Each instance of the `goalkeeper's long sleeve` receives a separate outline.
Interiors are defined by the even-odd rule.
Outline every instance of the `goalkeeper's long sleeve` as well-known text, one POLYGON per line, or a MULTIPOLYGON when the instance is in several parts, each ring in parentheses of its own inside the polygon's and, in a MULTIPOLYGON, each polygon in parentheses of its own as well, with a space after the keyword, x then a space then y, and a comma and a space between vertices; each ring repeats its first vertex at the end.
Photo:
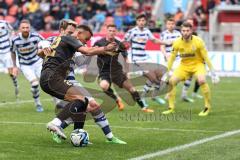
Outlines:
POLYGON ((200 46, 201 55, 204 60, 204 63, 205 61, 211 71, 214 71, 214 69, 212 64, 208 56, 208 53, 203 42, 202 42, 200 46))

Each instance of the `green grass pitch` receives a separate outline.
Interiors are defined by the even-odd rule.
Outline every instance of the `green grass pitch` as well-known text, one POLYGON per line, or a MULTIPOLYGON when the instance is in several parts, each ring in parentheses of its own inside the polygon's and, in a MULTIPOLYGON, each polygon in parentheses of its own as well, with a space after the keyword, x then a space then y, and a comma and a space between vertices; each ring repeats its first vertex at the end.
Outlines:
MULTIPOLYGON (((85 127, 90 136, 90 141, 94 144, 84 148, 76 148, 71 145, 69 138, 61 144, 57 144, 52 141, 50 133, 46 129, 46 123, 54 117, 54 106, 51 97, 41 91, 41 98, 45 111, 42 113, 36 113, 30 90, 30 85, 22 75, 18 78, 20 86, 20 100, 18 104, 16 102, 12 83, 6 74, 0 74, 1 83, 0 98, 0 160, 77 160, 81 159, 96 160, 102 159, 109 160, 128 159, 190 143, 202 139, 225 133, 226 131, 240 130, 240 113, 239 94, 240 96, 239 78, 222 78, 220 84, 216 86, 210 85, 212 93, 212 111, 210 115, 206 117, 199 117, 198 114, 203 108, 203 100, 198 99, 193 103, 186 103, 181 101, 179 93, 177 94, 176 113, 173 117, 163 117, 160 113, 168 107, 158 105, 149 99, 150 108, 156 109, 154 115, 152 115, 140 112, 138 106, 125 106, 124 112, 119 112, 116 108, 111 112, 106 115, 111 125, 114 135, 129 143, 126 145, 115 145, 105 143, 105 138, 100 128, 96 126, 92 120, 87 121, 85 127)), ((239 144, 240 134, 235 135, 219 139, 168 154, 152 158, 158 160, 236 160, 240 159, 240 146, 239 144)), ((69 126, 65 132, 68 137, 73 127, 69 126)), ((180 91, 180 84, 178 91, 180 91)))

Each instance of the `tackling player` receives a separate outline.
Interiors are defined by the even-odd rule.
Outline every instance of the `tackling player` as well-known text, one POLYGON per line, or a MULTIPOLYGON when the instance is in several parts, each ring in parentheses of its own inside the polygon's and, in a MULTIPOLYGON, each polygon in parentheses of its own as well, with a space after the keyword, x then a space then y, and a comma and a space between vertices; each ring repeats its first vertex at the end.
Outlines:
POLYGON ((47 124, 47 128, 51 131, 54 132, 62 138, 66 140, 66 136, 61 129, 61 125, 64 121, 69 119, 74 122, 80 121, 85 121, 87 107, 90 106, 93 108, 88 108, 88 110, 94 110, 100 107, 95 100, 89 99, 85 96, 83 94, 79 87, 74 85, 68 81, 65 80, 71 64, 73 56, 77 50, 83 54, 90 55, 102 54, 108 51, 112 51, 116 49, 116 43, 111 43, 106 46, 102 47, 87 47, 83 45, 90 39, 92 35, 92 31, 89 27, 84 25, 79 25, 73 34, 73 36, 58 36, 51 46, 52 50, 51 55, 48 55, 43 67, 41 74, 40 83, 42 89, 47 93, 51 95, 60 99, 65 100, 71 102, 64 106, 62 111, 58 113, 56 117, 52 121, 47 124))
MULTIPOLYGON (((114 136, 111 130, 110 124, 109 123, 105 115, 101 109, 97 108, 96 110, 89 111, 92 116, 95 122, 102 130, 107 139, 107 142, 110 143, 122 144, 126 144, 127 143, 123 141, 114 136)), ((88 97, 93 101, 94 101, 94 99, 88 91, 76 80, 75 79, 74 69, 75 65, 78 61, 75 61, 76 58, 83 58, 81 57, 76 57, 76 54, 73 60, 74 60, 70 67, 69 72, 66 78, 66 80, 73 84, 73 85, 81 87, 81 90, 84 95, 88 97)), ((64 20, 61 20, 59 29, 60 35, 58 36, 71 35, 75 30, 77 25, 74 21, 66 19, 62 19, 64 20)), ((56 113, 63 109, 65 105, 67 105, 69 102, 61 100, 57 99, 59 100, 54 101, 56 102, 56 108, 57 112, 56 113)), ((80 122, 74 122, 74 129, 82 129, 84 125, 84 121, 80 122)), ((61 140, 56 133, 53 133, 53 140, 60 144, 61 140)), ((73 123, 70 121, 64 121, 61 125, 60 127, 64 129, 71 123, 73 123)), ((52 44, 57 37, 56 36, 54 36, 56 37, 50 37, 46 40, 49 40, 52 44)), ((43 55, 41 56, 44 57, 48 55, 47 50, 45 56, 44 52, 39 52, 43 55)), ((85 63, 81 64, 76 64, 79 66, 85 64, 85 63)), ((91 105, 90 108, 92 108, 91 105)))

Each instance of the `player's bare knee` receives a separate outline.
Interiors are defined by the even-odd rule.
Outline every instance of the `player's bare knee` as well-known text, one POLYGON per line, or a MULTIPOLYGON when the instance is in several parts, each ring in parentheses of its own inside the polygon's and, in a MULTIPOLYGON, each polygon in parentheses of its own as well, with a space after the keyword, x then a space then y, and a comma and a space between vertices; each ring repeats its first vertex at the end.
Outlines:
POLYGON ((38 80, 33 80, 32 82, 31 80, 31 85, 34 86, 38 86, 39 84, 38 80))
POLYGON ((204 78, 198 78, 198 82, 200 86, 201 85, 205 83, 206 83, 206 79, 204 78))
POLYGON ((91 105, 89 104, 87 108, 87 111, 91 113, 94 113, 100 109, 100 106, 96 105, 91 105))
POLYGON ((80 95, 75 95, 77 94, 72 95, 66 94, 64 98, 64 100, 69 101, 82 100, 80 101, 84 100, 84 97, 80 95))
POLYGON ((109 88, 109 83, 106 81, 104 80, 100 82, 100 87, 104 90, 102 91, 107 91, 109 88))

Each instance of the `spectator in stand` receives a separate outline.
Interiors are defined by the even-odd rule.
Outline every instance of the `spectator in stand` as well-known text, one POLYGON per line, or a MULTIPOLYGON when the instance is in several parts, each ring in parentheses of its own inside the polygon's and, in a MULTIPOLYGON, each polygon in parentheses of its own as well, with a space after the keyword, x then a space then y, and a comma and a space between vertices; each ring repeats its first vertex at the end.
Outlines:
POLYGON ((226 0, 226 4, 230 5, 232 5, 230 4, 235 5, 239 4, 239 0, 226 0))
POLYGON ((98 0, 97 2, 97 6, 98 5, 96 10, 100 10, 106 13, 108 12, 106 2, 105 0, 98 0))
MULTIPOLYGON (((205 30, 207 25, 207 20, 206 11, 203 6, 200 0, 199 2, 198 0, 194 14, 194 18, 197 23, 198 28, 201 30, 205 30)), ((211 0, 208 1, 211 5, 212 5, 211 2, 212 4, 211 0)), ((207 7, 211 7, 213 6, 209 6, 207 7)))
POLYGON ((42 11, 44 15, 45 14, 49 12, 50 10, 50 2, 47 0, 41 0, 40 6, 39 7, 41 11, 41 13, 42 11))
POLYGON ((91 23, 94 23, 93 27, 94 25, 93 31, 95 32, 99 32, 101 27, 103 24, 106 18, 105 14, 106 16, 106 13, 105 12, 99 9, 96 11, 96 14, 93 19, 93 22, 91 23))
POLYGON ((28 3, 26 3, 26 7, 29 13, 35 13, 39 8, 39 4, 36 0, 32 0, 28 3))
POLYGON ((179 25, 177 24, 182 24, 184 16, 183 12, 182 12, 181 8, 178 8, 176 14, 174 15, 174 19, 176 23, 177 27, 179 25))
POLYGON ((215 0, 208 0, 207 7, 207 9, 208 13, 215 8, 216 4, 215 0))
POLYGON ((85 3, 85 0, 79 0, 79 1, 77 5, 77 9, 76 7, 77 11, 77 15, 80 16, 81 16, 83 12, 86 8, 87 7, 87 3, 85 3))
POLYGON ((126 30, 126 31, 130 29, 131 26, 132 28, 135 24, 135 15, 132 9, 130 8, 129 7, 125 13, 124 17, 123 18, 123 22, 124 26, 127 26, 123 29, 125 30, 126 30))
POLYGON ((92 7, 92 5, 88 5, 84 11, 82 15, 83 19, 87 21, 91 20, 94 16, 96 14, 92 7))
POLYGON ((5 1, 6 0, 0 0, 0 14, 1 16, 5 16, 7 13, 7 7, 8 7, 5 1))
POLYGON ((117 7, 115 12, 113 16, 114 18, 114 24, 116 25, 117 29, 117 30, 122 31, 123 29, 123 12, 121 6, 120 6, 118 7, 117 7))

